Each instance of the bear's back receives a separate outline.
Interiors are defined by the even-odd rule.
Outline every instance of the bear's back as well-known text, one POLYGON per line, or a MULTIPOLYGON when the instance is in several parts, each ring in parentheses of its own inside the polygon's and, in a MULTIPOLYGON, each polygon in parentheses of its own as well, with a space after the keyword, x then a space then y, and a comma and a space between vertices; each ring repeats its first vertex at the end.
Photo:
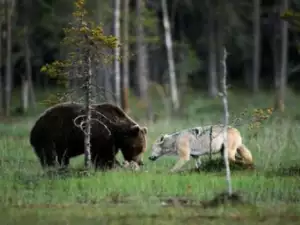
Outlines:
POLYGON ((76 132, 76 126, 74 126, 73 120, 79 115, 84 113, 82 105, 76 103, 64 102, 66 103, 61 103, 49 108, 42 113, 37 120, 33 126, 30 133, 30 142, 33 146, 41 142, 45 142, 50 141, 53 139, 63 138, 62 136, 66 136, 72 133, 76 132))
POLYGON ((119 107, 115 105, 108 103, 104 103, 100 104, 96 104, 92 105, 93 107, 100 117, 102 117, 107 122, 116 124, 121 125, 127 125, 131 126, 132 125, 136 125, 137 123, 131 118, 119 107))

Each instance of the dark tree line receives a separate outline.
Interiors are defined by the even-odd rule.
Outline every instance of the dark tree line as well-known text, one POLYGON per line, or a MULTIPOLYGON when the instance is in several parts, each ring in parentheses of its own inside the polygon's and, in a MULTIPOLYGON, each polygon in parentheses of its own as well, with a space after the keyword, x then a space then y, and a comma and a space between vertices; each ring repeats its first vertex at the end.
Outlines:
MULTIPOLYGON (((130 89, 145 102, 150 114, 151 102, 147 94, 153 85, 161 85, 176 97, 175 93, 170 86, 172 79, 169 75, 172 68, 172 57, 174 61, 174 72, 179 95, 188 85, 196 90, 204 90, 211 96, 216 96, 220 89, 221 66, 222 50, 225 44, 229 54, 227 60, 228 72, 228 81, 233 88, 252 91, 254 93, 264 89, 276 89, 276 105, 283 110, 283 99, 286 83, 297 91, 300 83, 299 74, 298 31, 289 27, 287 22, 280 18, 280 14, 289 8, 297 10, 300 6, 300 0, 268 1, 255 0, 249 1, 239 1, 235 0, 227 1, 216 0, 196 1, 166 1, 166 10, 170 26, 172 46, 172 55, 171 59, 165 39, 167 32, 164 24, 163 1, 147 0, 136 0, 120 1, 118 8, 114 0, 93 1, 89 0, 87 6, 93 21, 102 25, 106 33, 115 35, 116 13, 119 9, 119 30, 121 48, 118 54, 123 58, 121 64, 108 65, 95 69, 97 75, 97 82, 111 92, 127 96, 130 89), (119 92, 115 80, 119 76, 119 71, 122 78, 119 92)), ((11 91, 19 87, 23 92, 22 107, 25 111, 30 105, 34 106, 35 99, 33 87, 48 88, 56 85, 56 81, 40 71, 42 66, 62 57, 64 53, 60 45, 63 35, 62 29, 66 26, 71 17, 73 6, 73 0, 60 1, 56 0, 0 0, 0 25, 1 32, 0 57, 1 113, 9 114, 11 98, 11 91)), ((129 108, 127 100, 123 98, 119 101, 125 108, 129 108)), ((107 99, 111 99, 110 94, 105 93, 107 99)))

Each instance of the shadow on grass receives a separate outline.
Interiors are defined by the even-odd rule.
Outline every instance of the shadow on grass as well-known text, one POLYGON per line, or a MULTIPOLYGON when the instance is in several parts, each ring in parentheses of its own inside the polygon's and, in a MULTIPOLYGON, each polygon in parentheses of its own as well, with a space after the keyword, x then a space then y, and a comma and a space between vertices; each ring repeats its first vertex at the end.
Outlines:
POLYGON ((168 197, 160 198, 161 204, 164 206, 174 206, 172 207, 181 206, 179 207, 186 206, 192 207, 195 206, 200 206, 204 208, 212 208, 219 207, 223 205, 229 205, 233 206, 244 205, 252 205, 248 202, 244 200, 246 199, 244 198, 242 193, 237 191, 231 194, 227 192, 223 192, 215 195, 212 199, 206 201, 193 199, 182 197, 168 197))
POLYGON ((83 168, 85 167, 71 168, 64 168, 54 169, 48 170, 43 173, 43 177, 53 179, 59 179, 76 178, 80 178, 93 176, 100 173, 101 174, 115 172, 125 172, 123 171, 131 172, 135 172, 129 168, 125 168, 117 166, 114 167, 116 168, 108 169, 96 169, 93 167, 89 169, 83 168))
POLYGON ((94 175, 95 175, 96 171, 93 169, 88 170, 83 168, 62 168, 58 169, 50 169, 45 171, 42 176, 43 178, 54 179, 60 179, 75 178, 79 178, 88 177, 94 175))
MULTIPOLYGON (((193 168, 189 170, 181 172, 182 174, 191 173, 211 172, 221 172, 225 170, 225 164, 223 159, 221 158, 218 159, 208 160, 202 163, 201 168, 199 169, 193 168)), ((253 165, 251 166, 248 165, 248 166, 242 164, 236 163, 230 163, 230 167, 231 171, 252 171, 255 169, 253 165)))
POLYGON ((297 165, 288 167, 283 167, 273 170, 265 171, 265 175, 268 176, 277 176, 281 177, 296 176, 300 176, 300 165, 297 165))

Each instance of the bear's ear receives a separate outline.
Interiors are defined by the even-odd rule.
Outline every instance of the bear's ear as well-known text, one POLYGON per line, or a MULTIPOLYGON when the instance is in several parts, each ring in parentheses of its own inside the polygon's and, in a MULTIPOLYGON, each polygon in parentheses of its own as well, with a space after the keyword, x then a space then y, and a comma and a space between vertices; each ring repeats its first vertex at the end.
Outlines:
POLYGON ((142 127, 142 129, 141 129, 144 134, 147 134, 148 132, 148 131, 147 127, 142 127))
POLYGON ((138 133, 140 130, 140 126, 136 124, 136 125, 131 126, 130 129, 130 133, 133 135, 139 134, 138 133))

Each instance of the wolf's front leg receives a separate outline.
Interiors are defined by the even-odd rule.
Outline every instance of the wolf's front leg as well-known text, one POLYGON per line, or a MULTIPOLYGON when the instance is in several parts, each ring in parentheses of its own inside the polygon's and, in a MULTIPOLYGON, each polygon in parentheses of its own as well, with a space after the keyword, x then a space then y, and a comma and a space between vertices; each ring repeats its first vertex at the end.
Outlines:
POLYGON ((195 162, 196 160, 195 165, 196 169, 200 169, 202 163, 200 157, 199 156, 195 158, 195 162))
POLYGON ((188 160, 187 159, 183 159, 181 157, 170 171, 172 173, 178 172, 188 160))
POLYGON ((179 158, 179 160, 171 170, 170 173, 177 172, 188 160, 189 162, 190 157, 190 153, 191 151, 189 143, 189 135, 182 135, 178 140, 176 144, 177 151, 179 158))

